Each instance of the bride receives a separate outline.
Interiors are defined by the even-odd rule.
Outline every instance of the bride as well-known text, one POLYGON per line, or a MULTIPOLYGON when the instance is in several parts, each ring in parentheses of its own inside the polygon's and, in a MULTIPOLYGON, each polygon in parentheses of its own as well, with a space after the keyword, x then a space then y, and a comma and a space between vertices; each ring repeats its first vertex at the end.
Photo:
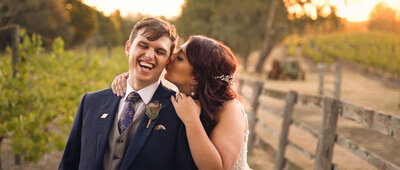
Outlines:
MULTIPOLYGON (((180 46, 179 50, 171 56, 169 64, 167 64, 166 69, 165 79, 176 85, 179 91, 175 96, 171 96, 172 103, 179 117, 183 122, 186 128, 186 132, 192 156, 198 169, 236 169, 244 170, 249 169, 247 162, 247 145, 248 131, 247 118, 241 104, 236 98, 238 96, 232 88, 232 81, 237 65, 237 61, 230 48, 215 40, 204 36, 191 36, 187 42, 180 46)), ((123 94, 123 91, 116 89, 122 89, 126 83, 127 74, 120 74, 114 81, 112 85, 114 93, 123 94)))

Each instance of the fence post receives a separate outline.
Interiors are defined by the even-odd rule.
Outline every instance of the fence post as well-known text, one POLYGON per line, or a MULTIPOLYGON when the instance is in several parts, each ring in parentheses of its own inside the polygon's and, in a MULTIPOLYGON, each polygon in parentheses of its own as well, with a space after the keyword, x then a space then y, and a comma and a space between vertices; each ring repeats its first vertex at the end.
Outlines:
POLYGON ((341 66, 337 64, 335 67, 335 90, 334 95, 335 99, 340 99, 341 89, 341 84, 342 72, 342 68, 341 66))
MULTIPOLYGON (((19 35, 19 25, 15 24, 13 24, 10 28, 11 36, 11 40, 12 58, 12 77, 15 78, 18 71, 17 69, 17 65, 19 61, 19 40, 20 42, 19 35)), ((21 163, 21 155, 19 154, 14 154, 14 163, 18 165, 22 164, 21 163)))
POLYGON ((252 152, 254 144, 256 137, 255 131, 255 127, 257 120, 257 115, 256 117, 257 109, 259 104, 259 100, 258 100, 263 88, 263 82, 259 81, 256 81, 254 87, 253 93, 253 97, 251 100, 251 108, 250 112, 246 113, 248 114, 248 121, 249 121, 248 125, 249 133, 248 146, 248 150, 249 154, 252 154, 252 152))
MULTIPOLYGON (((1 150, 1 148, 3 140, 3 136, 0 136, 0 153, 2 153, 1 150)), ((0 158, 0 170, 2 170, 2 161, 0 158)))
POLYGON ((244 81, 242 80, 244 79, 239 79, 238 88, 238 94, 242 95, 242 90, 244 81))
POLYGON ((18 58, 19 52, 19 26, 15 24, 14 25, 10 27, 11 36, 11 40, 12 58, 12 76, 15 77, 17 73, 17 64, 19 60, 19 56, 18 58))
POLYGON ((280 135, 278 152, 277 154, 275 166, 275 170, 282 170, 284 167, 286 159, 284 158, 286 146, 288 142, 288 140, 289 128, 292 122, 292 115, 295 103, 297 102, 297 92, 293 91, 290 91, 286 96, 286 103, 284 111, 283 118, 282 126, 280 135))
POLYGON ((395 67, 395 46, 393 43, 392 48, 391 63, 390 70, 393 71, 394 71, 395 67))
POLYGON ((335 99, 329 98, 324 98, 323 113, 323 119, 320 133, 318 136, 318 142, 316 154, 316 158, 314 164, 314 170, 327 170, 332 169, 332 158, 334 146, 336 139, 336 129, 338 120, 338 116, 342 110, 342 105, 340 101, 335 99))
POLYGON ((321 64, 319 64, 318 63, 317 68, 319 75, 319 84, 318 93, 321 97, 323 95, 324 89, 324 75, 325 65, 321 64))

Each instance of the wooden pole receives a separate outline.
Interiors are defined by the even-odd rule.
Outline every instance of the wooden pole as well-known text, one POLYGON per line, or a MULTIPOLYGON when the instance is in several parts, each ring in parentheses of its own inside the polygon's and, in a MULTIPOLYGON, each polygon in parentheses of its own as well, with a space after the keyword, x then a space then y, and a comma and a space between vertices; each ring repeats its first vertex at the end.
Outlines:
POLYGON ((14 163, 17 165, 21 165, 21 159, 22 161, 21 156, 20 154, 19 154, 14 154, 14 163))
POLYGON ((112 45, 110 44, 107 45, 108 53, 108 57, 111 58, 112 58, 112 45))
POLYGON ((12 58, 12 75, 14 79, 17 73, 17 66, 16 66, 19 60, 19 56, 18 58, 19 52, 19 26, 15 24, 16 25, 11 26, 11 31, 10 29, 11 35, 11 40, 12 58))
POLYGON ((239 93, 242 97, 243 95, 242 96, 242 91, 244 80, 243 79, 239 79, 238 88, 238 95, 239 93))
POLYGON ((392 49, 391 62, 390 70, 393 72, 395 69, 395 45, 392 45, 392 49))
POLYGON ((284 110, 282 126, 280 135, 279 146, 275 164, 275 170, 283 170, 286 161, 284 156, 287 143, 288 143, 288 137, 290 125, 292 124, 292 115, 295 103, 297 102, 297 92, 293 91, 291 91, 287 94, 286 99, 286 105, 284 110))
POLYGON ((254 86, 253 97, 251 101, 251 110, 248 114, 249 128, 249 132, 248 149, 249 154, 252 154, 252 152, 255 140, 256 139, 255 126, 257 122, 257 115, 256 117, 257 110, 259 103, 259 97, 262 91, 263 86, 263 82, 257 81, 256 81, 254 86))
POLYGON ((336 140, 336 129, 338 120, 338 116, 342 109, 341 101, 329 98, 324 98, 323 113, 322 129, 318 137, 318 142, 315 162, 314 163, 314 170, 327 170, 332 169, 332 159, 334 147, 336 140))
POLYGON ((342 71, 342 67, 340 65, 336 65, 335 70, 335 90, 334 94, 336 100, 337 99, 339 100, 340 99, 341 91, 341 85, 342 71))
MULTIPOLYGON (((17 74, 18 70, 17 69, 17 65, 19 61, 19 26, 16 24, 12 24, 14 25, 10 26, 11 41, 12 57, 12 77, 15 78, 17 74)), ((14 157, 15 158, 14 161, 15 164, 20 165, 21 163, 21 157, 19 154, 15 154, 14 157)))
MULTIPOLYGON (((0 139, 0 154, 1 152, 1 147, 3 139, 3 136, 1 136, 0 139)), ((0 170, 2 170, 2 161, 0 156, 0 170)))
POLYGON ((324 66, 326 66, 322 64, 318 64, 317 69, 318 69, 319 77, 319 83, 318 94, 321 96, 323 96, 324 88, 323 90, 324 86, 324 69, 325 71, 324 66))

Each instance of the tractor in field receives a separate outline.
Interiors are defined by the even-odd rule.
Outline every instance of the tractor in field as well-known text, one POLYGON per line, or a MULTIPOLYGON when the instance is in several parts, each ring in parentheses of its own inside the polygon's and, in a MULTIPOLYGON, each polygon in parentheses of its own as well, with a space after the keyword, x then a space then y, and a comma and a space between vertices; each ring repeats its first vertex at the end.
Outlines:
POLYGON ((287 79, 296 80, 305 80, 305 71, 300 67, 300 63, 298 59, 294 57, 285 57, 282 62, 276 59, 273 60, 272 70, 268 73, 268 79, 277 80, 283 80, 287 79))

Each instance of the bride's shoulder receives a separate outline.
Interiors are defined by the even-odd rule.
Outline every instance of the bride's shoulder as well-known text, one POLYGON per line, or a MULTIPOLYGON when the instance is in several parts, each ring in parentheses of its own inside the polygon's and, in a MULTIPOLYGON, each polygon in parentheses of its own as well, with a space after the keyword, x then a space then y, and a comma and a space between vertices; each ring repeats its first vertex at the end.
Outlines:
POLYGON ((227 127, 235 129, 239 131, 244 131, 246 128, 245 120, 247 119, 243 115, 241 103, 234 99, 232 100, 226 101, 223 105, 221 110, 216 116, 217 126, 223 127, 227 127), (231 126, 234 125, 233 127, 231 126))
POLYGON ((240 102, 238 100, 234 99, 232 100, 226 101, 223 105, 219 115, 222 117, 227 116, 232 116, 237 117, 235 116, 241 117, 242 115, 242 106, 240 102))
POLYGON ((236 99, 232 99, 232 100, 227 101, 223 104, 223 108, 226 109, 239 109, 240 111, 241 107, 241 103, 236 99))

